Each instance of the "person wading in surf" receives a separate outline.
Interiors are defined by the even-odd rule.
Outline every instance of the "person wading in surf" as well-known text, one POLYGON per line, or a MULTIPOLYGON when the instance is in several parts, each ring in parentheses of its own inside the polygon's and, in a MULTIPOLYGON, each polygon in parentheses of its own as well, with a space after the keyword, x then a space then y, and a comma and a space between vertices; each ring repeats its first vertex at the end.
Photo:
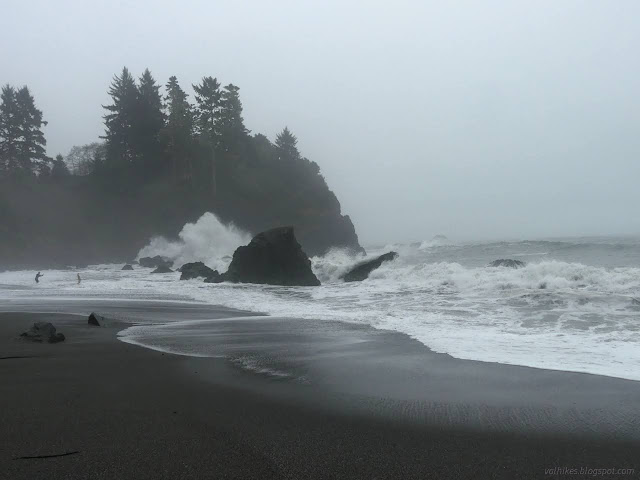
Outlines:
POLYGON ((39 278, 43 276, 45 276, 39 272, 38 272, 35 277, 35 282, 38 283, 39 283, 39 278))
POLYGON ((81 277, 79 273, 77 274, 77 278, 78 282, 76 283, 80 284, 81 282, 81 277))

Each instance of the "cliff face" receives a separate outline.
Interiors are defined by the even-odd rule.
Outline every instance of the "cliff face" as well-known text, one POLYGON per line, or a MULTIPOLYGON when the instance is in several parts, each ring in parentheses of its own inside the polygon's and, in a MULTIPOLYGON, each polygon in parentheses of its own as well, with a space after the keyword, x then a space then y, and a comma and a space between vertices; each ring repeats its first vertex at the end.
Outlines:
POLYGON ((348 216, 342 215, 340 203, 334 193, 329 189, 316 164, 305 159, 294 162, 286 162, 274 160, 268 163, 238 164, 231 163, 229 159, 221 159, 219 166, 220 177, 226 179, 219 184, 217 196, 213 202, 212 210, 224 220, 230 221, 253 234, 278 226, 292 225, 298 239, 306 253, 310 256, 323 254, 332 247, 343 247, 357 250, 361 249, 353 223, 348 216))
POLYGON ((208 189, 198 188, 197 183, 190 180, 177 183, 160 178, 124 191, 111 184, 106 185, 97 178, 72 176, 56 181, 33 178, 17 182, 0 179, 0 269, 62 267, 68 265, 82 265, 107 262, 122 262, 132 259, 153 235, 175 237, 185 224, 196 220, 207 211, 215 213, 224 222, 231 222, 252 234, 283 225, 292 225, 304 250, 309 256, 320 255, 333 247, 344 247, 356 250, 361 249, 355 229, 349 217, 342 215, 338 199, 329 189, 316 164, 303 159, 295 164, 229 156, 219 159, 217 167, 217 187, 215 195, 208 189))

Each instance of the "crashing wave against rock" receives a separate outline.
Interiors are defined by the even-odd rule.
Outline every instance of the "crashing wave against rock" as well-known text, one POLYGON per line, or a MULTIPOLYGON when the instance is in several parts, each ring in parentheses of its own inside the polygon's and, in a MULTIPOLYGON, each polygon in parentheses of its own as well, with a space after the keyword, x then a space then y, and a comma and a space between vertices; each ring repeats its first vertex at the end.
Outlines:
POLYGON ((359 264, 341 277, 346 282, 362 281, 366 279, 372 271, 380 267, 383 262, 392 261, 398 256, 398 252, 391 251, 376 258, 359 264))

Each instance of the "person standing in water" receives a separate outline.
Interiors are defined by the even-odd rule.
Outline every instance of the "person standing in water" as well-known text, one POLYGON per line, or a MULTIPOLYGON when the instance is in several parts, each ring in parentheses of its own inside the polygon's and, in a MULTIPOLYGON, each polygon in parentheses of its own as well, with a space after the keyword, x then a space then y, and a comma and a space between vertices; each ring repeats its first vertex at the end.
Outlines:
POLYGON ((45 276, 39 272, 38 272, 35 277, 35 282, 38 283, 39 283, 39 278, 43 276, 45 276))
POLYGON ((77 273, 77 278, 78 282, 76 283, 80 284, 81 282, 81 277, 79 273, 77 273))

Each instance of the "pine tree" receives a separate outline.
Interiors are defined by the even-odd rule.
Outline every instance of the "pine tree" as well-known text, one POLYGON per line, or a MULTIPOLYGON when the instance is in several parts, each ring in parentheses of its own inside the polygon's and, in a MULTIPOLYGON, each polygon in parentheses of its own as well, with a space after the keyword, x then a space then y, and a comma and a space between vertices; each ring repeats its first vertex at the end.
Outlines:
POLYGON ((299 160, 301 156, 297 148, 297 137, 291 133, 287 126, 282 131, 282 132, 277 135, 275 143, 278 153, 279 159, 287 161, 292 161, 299 160))
POLYGON ((6 175, 17 170, 18 162, 18 142, 20 135, 20 130, 16 100, 16 90, 8 84, 3 87, 0 96, 0 175, 6 175))
POLYGON ((220 116, 222 104, 222 93, 220 90, 220 84, 217 79, 209 76, 210 77, 204 77, 199 85, 192 85, 195 92, 195 97, 197 105, 196 109, 197 117, 196 125, 198 135, 206 139, 212 145, 216 148, 219 138, 220 120, 220 116))
POLYGON ((166 86, 165 109, 167 121, 162 133, 164 148, 172 170, 174 179, 187 178, 193 180, 193 171, 191 159, 194 128, 194 118, 192 107, 187 99, 187 95, 180 86, 176 77, 171 76, 166 86))
POLYGON ((230 84, 225 86, 222 92, 222 101, 220 118, 222 138, 222 142, 226 151, 231 151, 237 149, 239 145, 245 138, 249 132, 245 127, 242 112, 243 108, 239 95, 239 87, 230 84))
POLYGON ((162 111, 162 101, 158 85, 148 69, 146 69, 140 78, 137 93, 137 101, 134 116, 132 135, 133 145, 139 162, 138 166, 139 176, 147 177, 158 172, 161 149, 159 138, 160 132, 164 126, 164 115, 162 111))
POLYGON ((17 151, 18 169, 25 174, 38 173, 44 175, 49 174, 51 158, 47 156, 45 148, 46 142, 42 128, 48 123, 42 119, 42 111, 36 108, 34 99, 29 90, 25 85, 17 91, 15 97, 17 109, 20 135, 17 144, 17 151))
POLYGON ((53 161, 51 171, 51 177, 56 180, 59 180, 67 177, 71 174, 66 164, 62 155, 58 154, 53 161))
MULTIPOLYGON (((104 137, 106 141, 108 161, 115 167, 124 169, 136 161, 136 150, 134 144, 134 137, 133 126, 135 122, 138 92, 135 81, 128 69, 124 67, 120 76, 115 75, 108 92, 112 99, 112 105, 103 106, 109 113, 103 117, 106 129, 104 137)), ((126 172, 121 172, 122 176, 126 176, 126 172)))
POLYGON ((192 85, 195 92, 196 104, 196 131, 199 138, 210 158, 211 184, 211 193, 215 197, 217 192, 216 151, 220 146, 221 134, 221 123, 222 93, 220 90, 220 84, 217 79, 209 76, 210 77, 204 77, 199 85, 192 85))

